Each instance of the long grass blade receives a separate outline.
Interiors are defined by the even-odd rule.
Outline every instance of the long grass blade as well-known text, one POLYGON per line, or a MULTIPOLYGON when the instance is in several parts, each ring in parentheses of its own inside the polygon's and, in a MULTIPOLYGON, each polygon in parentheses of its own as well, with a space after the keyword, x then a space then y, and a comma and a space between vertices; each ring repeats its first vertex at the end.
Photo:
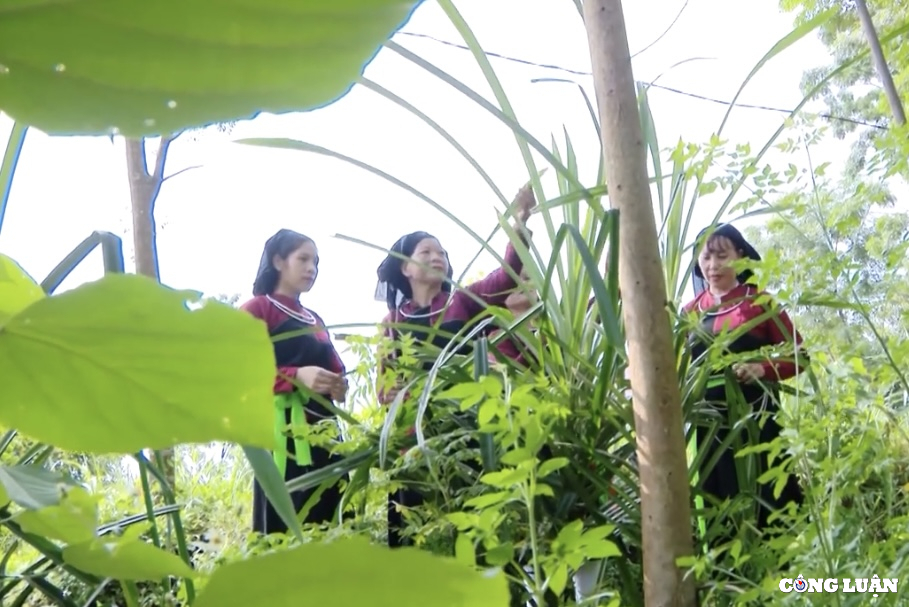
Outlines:
POLYGON ((362 76, 359 83, 366 88, 382 96, 403 108, 421 120, 441 136, 457 151, 461 154, 464 158, 476 171, 487 184, 496 196, 506 208, 511 204, 489 175, 470 153, 446 130, 426 114, 404 99, 378 84, 362 76))
POLYGON ((249 138, 235 141, 237 143, 248 145, 311 152, 334 158, 346 162, 380 177, 401 188, 427 203, 445 216, 476 241, 485 246, 487 251, 491 253, 499 264, 504 265, 504 259, 481 237, 455 214, 439 203, 407 183, 372 165, 332 150, 303 141, 279 138, 249 138))
POLYGON ((303 541, 302 527, 297 519, 294 506, 288 490, 271 455, 265 449, 243 446, 243 451, 253 471, 255 476, 267 498, 274 508, 276 512, 297 540, 303 541))
POLYGON ((718 136, 722 132, 735 105, 744 89, 754 76, 763 68, 766 63, 828 21, 840 11, 839 6, 822 12, 810 20, 802 24, 781 39, 758 61, 743 81, 729 105, 717 132, 718 136))

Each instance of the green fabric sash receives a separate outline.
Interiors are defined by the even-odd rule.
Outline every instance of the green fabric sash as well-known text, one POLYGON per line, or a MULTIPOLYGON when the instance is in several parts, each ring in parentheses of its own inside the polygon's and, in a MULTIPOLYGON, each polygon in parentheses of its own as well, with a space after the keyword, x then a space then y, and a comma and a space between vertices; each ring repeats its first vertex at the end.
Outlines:
POLYGON ((305 439, 296 437, 307 428, 303 397, 297 390, 290 393, 283 393, 275 394, 275 408, 274 445, 273 458, 282 478, 285 474, 288 455, 287 446, 288 429, 285 411, 289 408, 291 412, 291 419, 290 432, 294 437, 295 462, 301 466, 308 466, 312 464, 312 458, 309 442, 305 439))

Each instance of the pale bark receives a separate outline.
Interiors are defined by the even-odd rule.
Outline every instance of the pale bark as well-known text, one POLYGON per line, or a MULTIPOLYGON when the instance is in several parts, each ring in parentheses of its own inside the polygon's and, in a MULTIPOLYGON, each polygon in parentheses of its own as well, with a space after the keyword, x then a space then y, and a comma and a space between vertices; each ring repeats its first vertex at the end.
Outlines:
POLYGON ((902 125, 906 123, 906 119, 904 109, 885 57, 869 10, 865 0, 855 0, 857 13, 865 36, 870 48, 873 64, 880 79, 893 114, 897 124, 902 125))
MULTIPOLYGON (((164 171, 169 148, 174 136, 163 136, 160 141, 154 167, 150 171, 148 166, 144 139, 126 139, 126 156, 131 205, 136 273, 160 281, 156 241, 156 223, 154 214, 156 201, 162 185, 165 180, 164 171)), ((164 468, 162 473, 173 491, 175 491, 175 471, 174 450, 170 448, 159 451, 164 468)))
POLYGON ((676 566, 676 558, 693 555, 691 512, 680 394, 663 273, 647 171, 645 152, 621 0, 586 0, 583 5, 602 134, 606 178, 611 206, 619 211, 619 279, 627 340, 641 488, 641 506, 645 605, 649 607, 692 607, 697 604, 693 579, 676 566))

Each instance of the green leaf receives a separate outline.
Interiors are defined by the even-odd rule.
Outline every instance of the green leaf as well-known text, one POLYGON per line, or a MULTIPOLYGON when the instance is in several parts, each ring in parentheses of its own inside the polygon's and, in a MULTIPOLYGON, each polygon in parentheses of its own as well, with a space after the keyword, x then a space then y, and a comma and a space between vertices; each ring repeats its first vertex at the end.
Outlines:
POLYGON ((614 525, 601 525, 584 531, 582 537, 585 542, 597 541, 606 538, 612 533, 615 528, 614 525))
POLYGON ((508 563, 513 559, 514 553, 514 546, 510 543, 504 543, 491 548, 487 551, 485 560, 487 564, 494 567, 498 566, 502 566, 508 563))
POLYGON ((435 398, 442 399, 461 400, 471 398, 482 398, 486 394, 483 383, 475 382, 464 382, 455 385, 450 388, 439 393, 435 398))
POLYGON ((548 585, 549 589, 557 596, 561 594, 567 585, 568 577, 568 568, 566 564, 562 563, 557 565, 555 569, 549 576, 548 585))
POLYGON ((519 447, 503 453, 501 460, 503 464, 510 465, 517 465, 523 462, 534 459, 534 455, 527 449, 519 447))
POLYGON ((712 180, 707 182, 703 182, 698 185, 698 193, 701 197, 712 193, 717 190, 718 184, 712 180))
POLYGON ((494 487, 503 488, 507 488, 519 483, 527 479, 529 475, 526 469, 520 468, 508 468, 503 470, 485 474, 480 478, 480 482, 494 487))
POLYGON ((0 0, 0 111, 51 134, 106 134, 115 129, 128 136, 178 132, 186 128, 250 117, 262 111, 276 113, 313 109, 343 97, 385 40, 404 23, 419 2, 395 0, 347 0, 330 3, 319 0, 193 0, 159 0, 139 3, 116 0, 81 0, 77 2, 35 2, 28 0, 0 0))
POLYGON ((6 466, 0 467, 0 484, 11 501, 24 508, 35 510, 58 504, 64 496, 64 490, 73 485, 72 481, 59 474, 40 467, 39 466, 6 466))
POLYGON ((31 278, 17 262, 7 256, 0 254, 0 328, 4 325, 8 320, 35 302, 43 298, 45 294, 38 284, 31 278))
POLYGON ((191 577, 195 575, 192 569, 175 554, 166 552, 153 545, 140 540, 119 538, 107 536, 81 543, 70 545, 63 549, 63 558, 66 563, 89 574, 126 581, 143 581, 156 580, 168 576, 191 577))
POLYGON ((472 567, 476 565, 476 559, 474 546, 470 537, 463 533, 458 533, 455 544, 455 557, 458 562, 464 565, 472 567))
POLYGON ((537 476, 540 478, 544 478, 550 474, 570 464, 570 462, 567 458, 561 457, 547 459, 540 465, 537 472, 537 476))
POLYGON ((512 493, 507 491, 502 491, 488 494, 484 494, 467 500, 464 504, 465 507, 469 507, 481 509, 502 503, 512 498, 512 493))
POLYGON ((534 496, 541 496, 554 497, 554 492, 551 486, 544 483, 535 483, 534 496))
POLYGON ((563 527, 559 532, 555 541, 563 545, 568 551, 573 550, 575 546, 580 544, 583 530, 583 521, 579 520, 574 520, 563 527))
POLYGON ((305 589, 305 603, 332 605, 369 605, 373 607, 426 607, 430 602, 433 607, 503 607, 509 604, 507 581, 501 573, 492 574, 477 572, 459 564, 452 559, 439 557, 414 548, 389 549, 371 544, 361 539, 344 539, 325 544, 307 544, 294 549, 270 554, 232 563, 216 569, 193 607, 298 607, 301 601, 301 589, 305 589))
POLYGON ((479 382, 485 394, 490 397, 495 397, 501 394, 503 387, 501 381, 493 375, 487 375, 479 382))
POLYGON ((15 518, 24 531, 50 539, 72 544, 90 541, 95 537, 98 524, 98 515, 95 498, 81 487, 72 487, 60 504, 36 510, 24 511, 15 518))
POLYGON ((486 427, 497 415, 499 408, 498 404, 492 400, 486 400, 479 408, 477 416, 477 422, 480 427, 486 427))
POLYGON ((477 522, 478 518, 476 515, 470 513, 460 512, 455 512, 445 515, 445 518, 460 530, 465 530, 475 526, 477 522))
POLYGON ((608 540, 602 539, 587 543, 586 544, 583 549, 584 556, 591 559, 603 559, 616 556, 620 556, 621 552, 615 544, 608 540))
POLYGON ((273 441, 273 347, 263 323, 247 314, 211 300, 192 312, 187 306, 200 300, 197 293, 168 289, 143 276, 112 275, 36 303, 10 321, 0 332, 0 368, 4 369, 4 406, 0 408, 0 425, 15 428, 39 440, 66 450, 96 453, 132 453, 145 448, 163 448, 182 443, 232 442, 270 448, 273 441))

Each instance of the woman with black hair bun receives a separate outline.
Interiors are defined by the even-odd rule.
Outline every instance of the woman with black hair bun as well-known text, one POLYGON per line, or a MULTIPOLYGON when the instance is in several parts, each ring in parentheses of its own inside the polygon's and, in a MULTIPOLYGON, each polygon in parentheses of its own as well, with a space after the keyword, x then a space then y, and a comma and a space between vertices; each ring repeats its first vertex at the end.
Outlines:
MULTIPOLYGON (((513 245, 509 242, 504 258, 504 265, 480 280, 461 288, 451 285, 453 272, 447 252, 436 237, 420 230, 403 236, 391 248, 390 253, 377 269, 378 282, 375 294, 376 299, 387 303, 388 313, 382 322, 385 337, 396 343, 403 333, 409 334, 418 344, 440 350, 448 346, 454 336, 477 319, 488 306, 502 306, 517 286, 515 276, 522 272, 523 264, 513 245)), ((408 489, 402 489, 389 496, 388 513, 388 543, 391 548, 411 543, 401 534, 404 524, 400 509, 419 505, 422 501, 421 493, 408 489)), ((525 224, 537 202, 529 183, 519 190, 513 203, 515 210, 515 230, 525 244, 530 235, 525 224)), ((402 369, 395 367, 401 352, 399 348, 379 361, 377 394, 381 404, 391 404, 399 394, 400 383, 390 386, 385 385, 385 370, 392 367, 399 377, 402 369)), ((421 362, 424 370, 430 369, 434 363, 431 356, 421 362)), ((468 343, 461 351, 467 353, 468 343)))
MULTIPOLYGON (((253 288, 253 298, 240 307, 265 323, 272 338, 285 334, 293 335, 273 341, 277 375, 274 387, 275 399, 275 444, 273 453, 276 465, 286 481, 327 466, 336 460, 328 450, 312 445, 300 436, 300 430, 323 419, 333 419, 335 415, 314 398, 301 392, 292 381, 300 383, 313 393, 334 401, 343 402, 347 392, 344 366, 319 315, 300 304, 299 297, 311 290, 318 274, 319 256, 315 242, 305 235, 283 228, 266 242, 253 288)), ((287 532, 287 527, 269 502, 258 482, 254 480, 253 531, 266 534, 287 532)), ((337 519, 342 493, 337 484, 324 491, 305 519, 306 523, 324 523, 337 519)), ((295 510, 299 512, 315 492, 315 488, 291 493, 295 510)))

